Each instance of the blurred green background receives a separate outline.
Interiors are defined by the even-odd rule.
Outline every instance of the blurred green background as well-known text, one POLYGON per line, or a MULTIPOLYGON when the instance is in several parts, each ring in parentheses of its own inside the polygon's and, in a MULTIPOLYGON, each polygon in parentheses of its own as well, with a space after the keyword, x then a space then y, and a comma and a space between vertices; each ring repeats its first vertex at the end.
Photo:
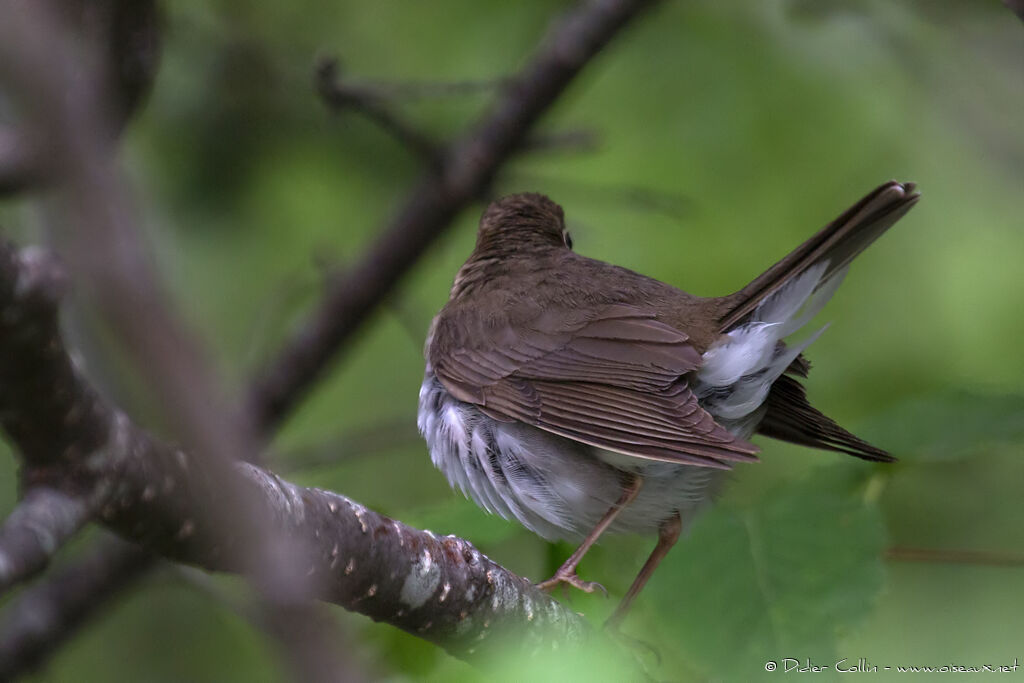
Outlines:
MULTIPOLYGON (((763 463, 738 468, 720 504, 697 522, 644 592, 625 629, 661 653, 650 673, 662 680, 745 680, 785 676, 764 667, 787 658, 830 667, 813 680, 831 680, 837 659, 883 666, 1024 663, 1024 568, 982 562, 900 561, 889 549, 983 551, 1011 561, 1024 555, 1024 317, 1024 128, 1024 25, 998 2, 939 0, 672 1, 633 27, 594 62, 545 121, 544 131, 596 130, 596 150, 540 152, 515 159, 498 180, 497 192, 542 190, 564 205, 577 251, 635 269, 701 295, 736 290, 882 180, 917 181, 924 199, 891 233, 861 257, 821 319, 832 325, 811 349, 810 396, 826 413, 902 458, 884 467, 764 440, 763 463)), ((564 2, 487 3, 468 0, 268 3, 183 0, 167 4, 163 63, 150 100, 126 136, 125 157, 166 276, 195 328, 204 332, 232 386, 241 388, 316 300, 327 273, 357 260, 420 172, 417 160, 378 128, 353 113, 329 114, 312 91, 312 64, 317 55, 337 55, 353 80, 388 81, 490 79, 515 71, 564 2)), ((335 489, 400 520, 469 538, 494 559, 535 579, 545 578, 571 549, 549 545, 463 501, 433 468, 414 427, 424 332, 473 242, 478 206, 465 212, 369 323, 274 442, 276 466, 303 483, 335 489)), ((35 678, 40 681, 277 681, 284 677, 265 640, 229 607, 197 590, 189 574, 163 570, 92 623, 35 678)), ((502 662, 484 673, 392 628, 334 609, 350 636, 351 657, 383 681, 491 680, 499 670, 510 680, 620 679, 631 676, 601 661, 502 662)), ((402 114, 439 138, 450 137, 485 109, 488 94, 395 101, 402 114)), ((588 556, 581 573, 622 594, 654 540, 614 537, 588 556)), ((30 236, 37 214, 25 202, 0 205, 3 223, 30 236)), ((572 605, 598 622, 615 602, 573 594, 572 605)), ((2 509, 14 505, 14 459, 2 457, 2 509)), ((127 407, 142 420, 152 419, 141 399, 127 407)), ((218 589, 235 594, 235 581, 217 578, 218 589)))

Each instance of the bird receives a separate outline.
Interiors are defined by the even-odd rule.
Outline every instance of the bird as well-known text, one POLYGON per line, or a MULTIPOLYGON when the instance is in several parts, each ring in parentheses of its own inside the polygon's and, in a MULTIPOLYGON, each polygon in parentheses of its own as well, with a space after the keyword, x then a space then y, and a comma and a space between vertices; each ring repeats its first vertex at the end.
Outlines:
POLYGON ((577 575, 578 563, 604 533, 657 534, 657 544, 605 625, 616 627, 683 530, 720 490, 727 470, 758 460, 759 447, 749 441, 754 434, 878 462, 893 462, 892 455, 847 431, 810 404, 803 383, 811 367, 803 352, 824 328, 795 343, 790 337, 805 328, 837 290, 853 259, 911 209, 920 197, 914 184, 888 181, 870 192, 837 218, 734 294, 703 298, 628 269, 575 253, 561 206, 539 193, 513 194, 490 203, 481 215, 474 250, 455 276, 448 299, 430 325, 425 344, 425 372, 419 395, 417 421, 433 462, 452 485, 489 512, 517 522, 544 539, 579 541, 579 546, 551 578, 536 585, 547 591, 566 584, 590 593, 602 586, 577 575))

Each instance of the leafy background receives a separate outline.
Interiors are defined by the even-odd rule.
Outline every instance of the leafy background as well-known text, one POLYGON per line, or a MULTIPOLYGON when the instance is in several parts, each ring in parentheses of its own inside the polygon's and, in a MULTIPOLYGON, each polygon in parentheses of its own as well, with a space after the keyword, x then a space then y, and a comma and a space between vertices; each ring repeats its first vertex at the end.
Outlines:
MULTIPOLYGON (((811 397, 843 423, 901 456, 896 466, 877 466, 776 443, 764 443, 763 463, 738 469, 720 504, 701 517, 655 577, 625 628, 660 653, 640 657, 655 678, 673 680, 748 680, 765 676, 765 662, 789 658, 832 666, 840 658, 880 665, 1007 664, 1024 657, 1024 569, 980 563, 904 562, 887 557, 891 547, 991 552, 1009 558, 1024 555, 1024 359, 1022 190, 1024 26, 998 2, 751 0, 727 3, 672 2, 628 32, 591 66, 545 123, 548 130, 595 129, 601 144, 592 152, 534 154, 513 162, 499 183, 499 191, 542 190, 565 206, 579 252, 631 267, 699 294, 721 294, 739 287, 876 184, 891 177, 918 182, 925 198, 889 235, 863 256, 822 318, 833 324, 812 349, 811 397)), ((165 58, 151 100, 128 134, 125 153, 162 265, 192 324, 206 332, 230 381, 241 386, 316 298, 327 271, 355 261, 418 173, 417 162, 392 139, 354 114, 329 115, 313 95, 310 67, 316 54, 337 54, 352 77, 385 80, 492 78, 515 70, 561 2, 480 3, 471 0, 259 3, 183 0, 167 4, 165 58)), ((470 538, 493 558, 530 577, 545 577, 571 549, 549 545, 459 499, 434 470, 413 428, 423 333, 472 243, 478 207, 466 212, 405 281, 274 442, 276 465, 301 482, 336 489, 402 520, 470 538)), ((169 569, 105 613, 35 678, 40 681, 277 681, 283 677, 263 638, 224 602, 195 589, 195 575, 169 569)), ((351 636, 352 658, 385 680, 484 680, 503 670, 510 680, 625 679, 633 675, 617 660, 500 661, 485 675, 402 633, 335 610, 351 636)), ((620 595, 652 545, 652 539, 615 538, 596 548, 581 570, 620 595)), ((399 103, 404 114, 440 138, 456 132, 486 105, 485 95, 399 103)), ((156 419, 144 396, 101 349, 90 358, 94 368, 140 419, 156 419)), ((24 236, 38 229, 31 206, 0 203, 0 220, 24 236)), ((613 602, 573 594, 572 605, 598 621, 613 602)), ((14 506, 14 459, 3 457, 0 504, 14 506)), ((237 595, 238 583, 218 577, 212 585, 220 594, 237 595)))

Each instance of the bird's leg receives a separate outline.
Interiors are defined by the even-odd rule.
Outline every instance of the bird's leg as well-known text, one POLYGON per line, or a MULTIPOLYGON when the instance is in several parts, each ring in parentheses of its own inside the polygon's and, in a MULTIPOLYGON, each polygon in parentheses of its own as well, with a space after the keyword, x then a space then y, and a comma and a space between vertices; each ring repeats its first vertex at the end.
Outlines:
POLYGON ((657 567, 677 541, 682 529, 682 521, 677 511, 669 519, 662 522, 659 526, 659 535, 657 544, 612 615, 608 618, 604 626, 606 630, 616 631, 620 623, 627 614, 632 603, 643 588, 657 567))
POLYGON ((577 567, 585 555, 598 539, 603 532, 609 527, 620 512, 636 498, 642 486, 643 480, 639 475, 632 475, 630 480, 623 488, 621 496, 609 509, 585 538, 581 544, 550 579, 536 584, 542 590, 549 591, 562 584, 567 584, 589 593, 597 589, 607 593, 603 586, 595 582, 583 581, 577 574, 577 567))

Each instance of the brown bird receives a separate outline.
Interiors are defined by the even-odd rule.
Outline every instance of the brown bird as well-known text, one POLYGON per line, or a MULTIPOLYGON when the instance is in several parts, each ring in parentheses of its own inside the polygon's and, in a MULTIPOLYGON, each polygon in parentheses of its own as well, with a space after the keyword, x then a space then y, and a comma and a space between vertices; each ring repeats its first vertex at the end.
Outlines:
POLYGON ((541 194, 518 194, 491 203, 481 218, 475 249, 457 274, 447 303, 432 322, 426 344, 426 371, 419 397, 418 425, 429 446, 432 459, 452 483, 488 511, 519 522, 545 539, 582 538, 582 544, 542 588, 566 583, 589 592, 600 586, 580 579, 575 568, 603 531, 657 533, 659 542, 608 622, 616 626, 688 521, 711 498, 734 463, 755 461, 758 448, 747 440, 755 434, 886 463, 894 458, 850 433, 810 404, 798 378, 806 377, 810 366, 801 353, 821 330, 796 344, 783 341, 808 323, 834 293, 853 258, 904 215, 919 199, 912 183, 884 183, 737 293, 722 297, 701 298, 629 270, 575 254, 560 206, 541 194))

